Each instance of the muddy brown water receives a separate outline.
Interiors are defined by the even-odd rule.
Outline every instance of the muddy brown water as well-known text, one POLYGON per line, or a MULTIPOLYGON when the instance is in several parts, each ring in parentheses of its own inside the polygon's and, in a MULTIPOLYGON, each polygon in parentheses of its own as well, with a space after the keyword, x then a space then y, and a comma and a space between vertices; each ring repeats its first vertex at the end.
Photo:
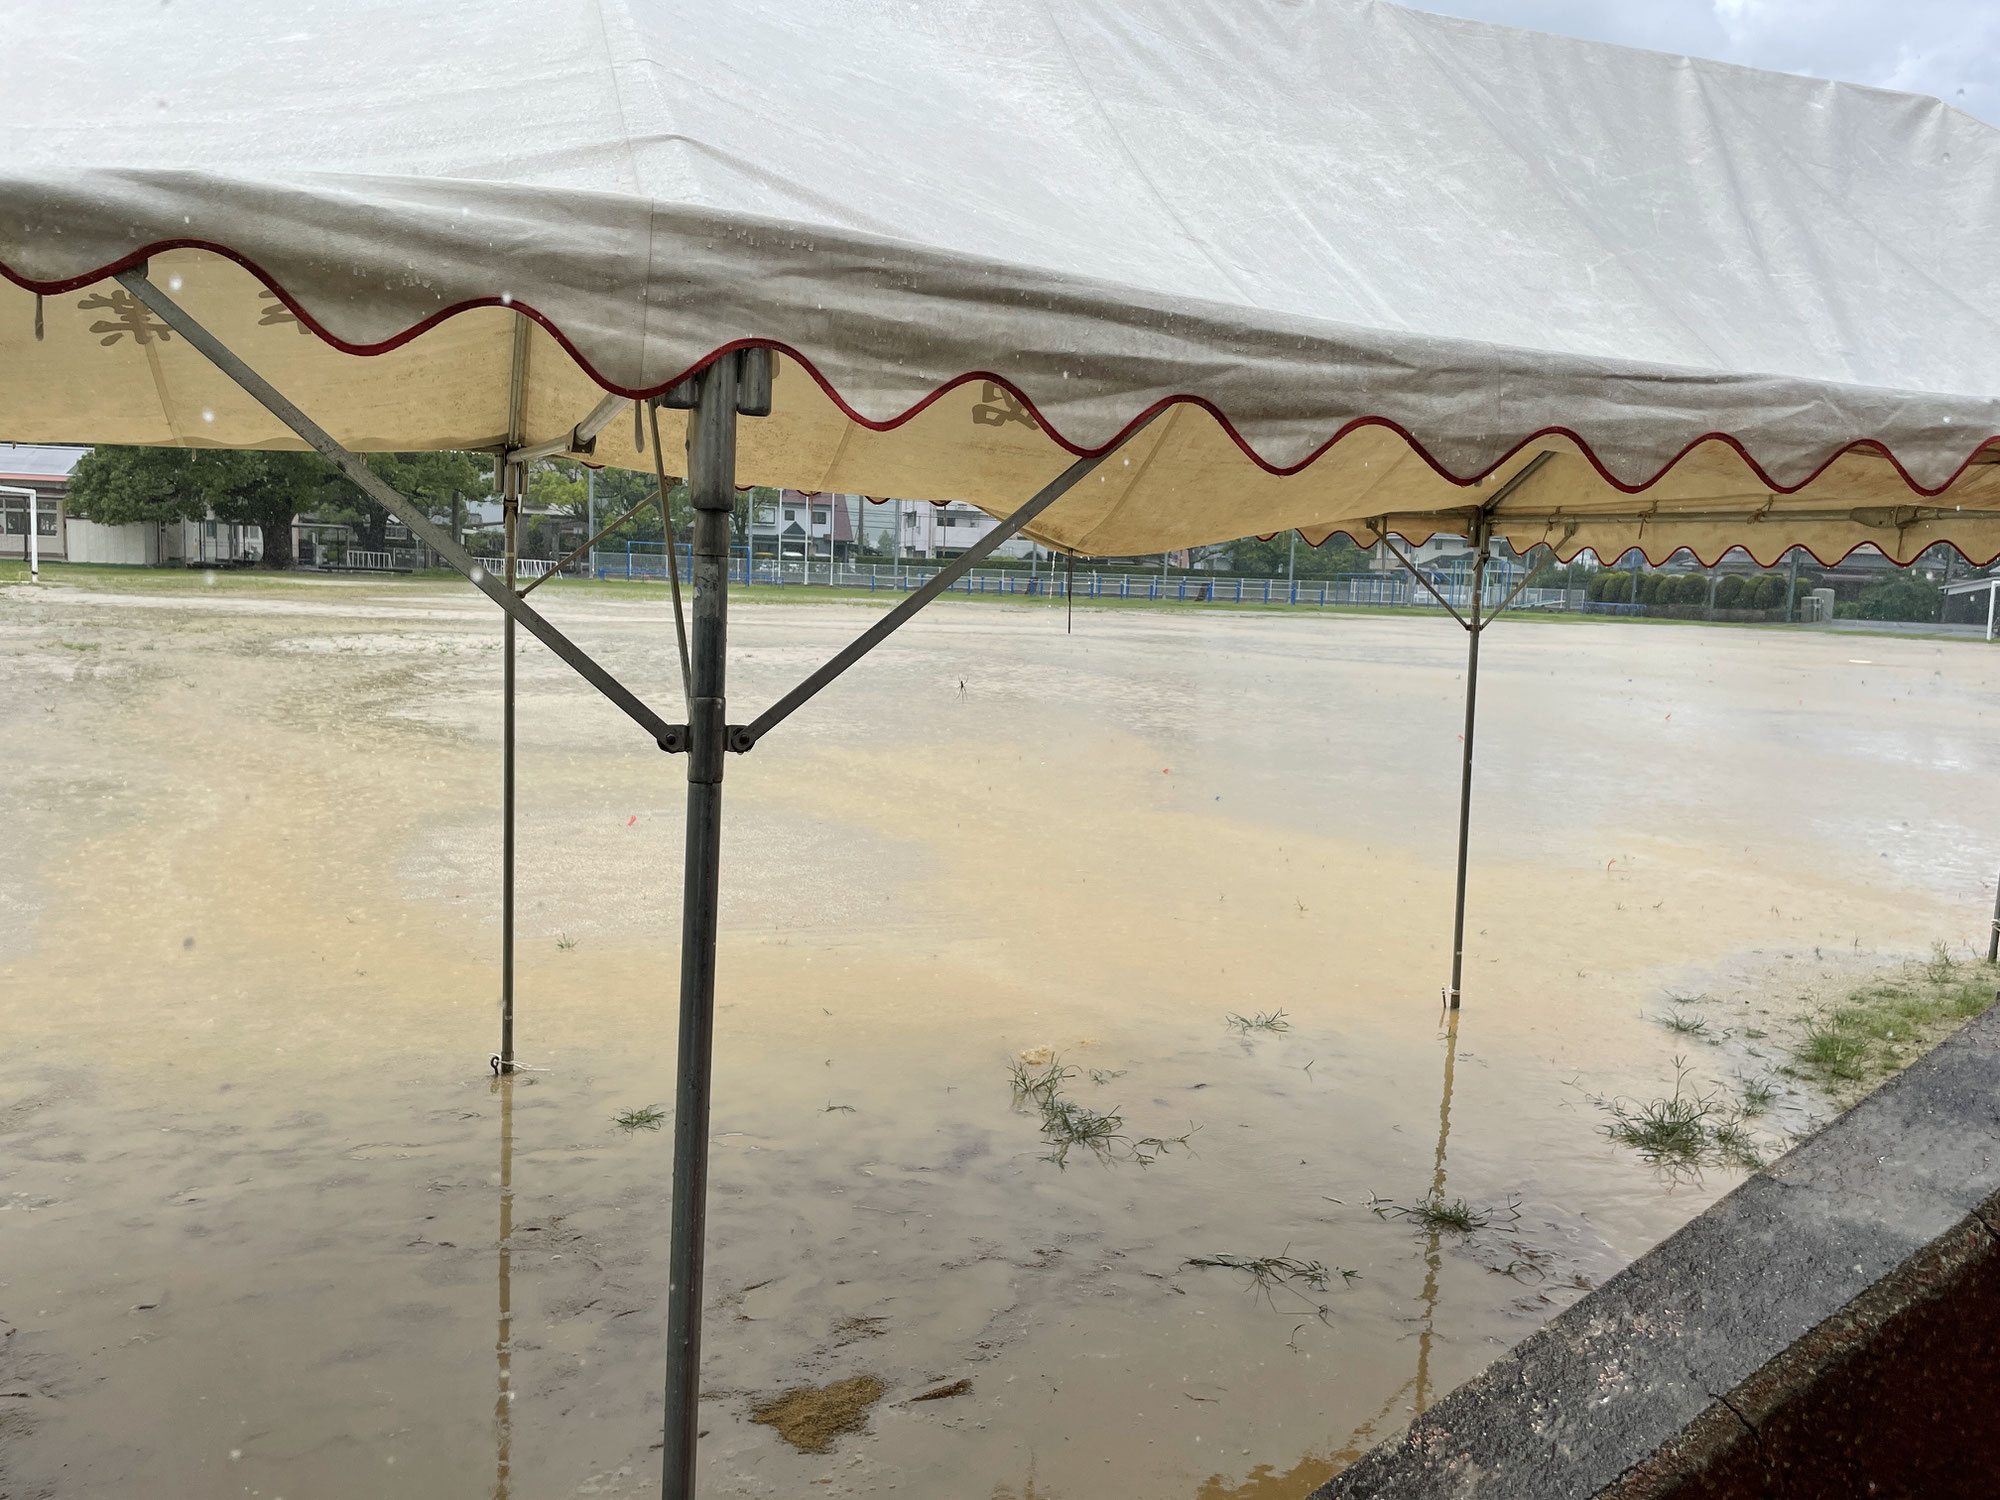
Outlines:
MULTIPOLYGON (((2000 659, 1980 644, 1603 624, 1503 623, 1486 646, 1467 990, 1448 1099, 1438 997, 1447 954, 1463 638, 1427 619, 1083 612, 956 604, 934 610, 729 771, 702 1446, 705 1496, 948 1494, 996 1500, 1293 1500, 1735 1183, 1729 1171, 1672 1183, 1605 1141, 1591 1096, 1659 1094, 1688 1045, 1653 1022, 1663 992, 1709 990, 1716 1021, 1736 1026, 1835 965, 1981 935, 2000 847, 1989 821, 2000 659), (1190 1137, 1150 1166, 1074 1152, 1062 1169, 1007 1085, 1010 1060, 1044 1046, 1078 1069, 1065 1096, 1122 1117, 1126 1136, 1190 1137), (804 1454, 751 1416, 780 1392, 865 1377, 885 1387, 864 1428, 804 1454), (1491 1219, 1475 1235, 1422 1235, 1370 1202, 1414 1203, 1438 1185, 1491 1219), (1324 1289, 1184 1265, 1213 1254, 1323 1263, 1324 1289), (1225 1017, 1284 1010, 1288 1032, 1238 1034, 1225 1017)), ((637 1496, 657 1493, 670 1128, 621 1130, 616 1114, 671 1102, 681 773, 536 646, 522 657, 520 1056, 539 1071, 495 1082, 499 627, 478 602, 443 587, 266 588, 0 589, 0 1491, 24 1496, 637 1496)), ((743 605, 733 619, 733 700, 763 704, 871 618, 859 606, 743 605)), ((548 609, 672 717, 676 676, 661 596, 546 594, 548 609)), ((1693 1046, 1706 1075, 1741 1063, 1693 1046)))

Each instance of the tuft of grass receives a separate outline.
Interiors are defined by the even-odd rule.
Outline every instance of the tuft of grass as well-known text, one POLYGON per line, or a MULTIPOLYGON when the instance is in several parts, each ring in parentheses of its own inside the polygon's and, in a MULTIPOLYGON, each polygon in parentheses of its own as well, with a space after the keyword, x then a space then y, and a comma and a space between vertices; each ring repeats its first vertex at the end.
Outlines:
POLYGON ((1621 1099, 1594 1101, 1612 1117, 1603 1128, 1611 1140, 1631 1148, 1652 1165, 1671 1173, 1696 1172, 1706 1166, 1729 1166, 1755 1171, 1764 1164, 1763 1152, 1744 1122, 1766 1112, 1776 1097, 1776 1087, 1767 1080, 1742 1080, 1740 1101, 1732 1107, 1720 1086, 1703 1091, 1690 1085, 1686 1058, 1676 1058, 1674 1093, 1638 1105, 1621 1099))
POLYGON ((1769 1078, 1739 1078, 1738 1107, 1741 1117, 1745 1119, 1756 1118, 1768 1113, 1777 1098, 1778 1086, 1769 1078))
POLYGON ((1689 1015, 1675 1011, 1655 1018, 1657 1024, 1674 1034, 1695 1037, 1712 1042, 1715 1037, 1703 1015, 1689 1015))
POLYGON ((855 1106, 844 1104, 837 1104, 830 1102, 824 1107, 822 1112, 826 1113, 839 1112, 856 1112, 855 1106))
POLYGON ((1069 1151, 1074 1147, 1081 1147, 1101 1157, 1108 1157, 1114 1148, 1127 1140, 1122 1131, 1124 1120, 1115 1112, 1098 1111, 1059 1096, 1047 1101, 1042 1110, 1042 1132, 1055 1149, 1046 1159, 1065 1167, 1069 1151))
MULTIPOLYGON (((1489 1227, 1493 1219, 1491 1210, 1473 1207, 1464 1199, 1444 1200, 1441 1195, 1434 1195, 1412 1205, 1402 1206, 1386 1199, 1370 1197, 1370 1210, 1379 1218, 1396 1217, 1408 1221, 1424 1232, 1449 1232, 1468 1235, 1489 1227)), ((1519 1200, 1511 1200, 1509 1210, 1517 1210, 1519 1200)))
POLYGON ((1674 1094, 1634 1106, 1621 1099, 1604 1102, 1613 1119, 1604 1129, 1611 1140, 1634 1149, 1651 1164, 1694 1170, 1711 1156, 1711 1129, 1718 1119, 1714 1092, 1705 1093, 1688 1088, 1685 1060, 1677 1058, 1674 1094))
POLYGON ((1947 984, 1952 980, 1956 966, 1948 945, 1940 940, 1932 944, 1930 957, 1922 966, 1926 979, 1937 986, 1947 984))
POLYGON ((1184 1268, 1220 1268, 1242 1271, 1250 1276, 1253 1290, 1267 1294, 1282 1288, 1298 1293, 1300 1285, 1315 1291, 1326 1291, 1335 1275, 1348 1285, 1359 1278, 1360 1272, 1326 1265, 1318 1260, 1303 1260, 1291 1257, 1286 1253, 1268 1257, 1245 1257, 1232 1254, 1220 1254, 1189 1258, 1182 1263, 1184 1268))
POLYGON ((614 1117, 616 1125, 627 1131, 644 1130, 658 1130, 666 1116, 662 1109, 651 1106, 623 1111, 614 1117))
POLYGON ((1254 1031, 1278 1033, 1290 1030, 1285 1011, 1281 1009, 1270 1012, 1262 1012, 1248 1016, 1232 1013, 1225 1016, 1225 1022, 1232 1029, 1246 1035, 1254 1031))
POLYGON ((1046 1107, 1058 1094, 1063 1084, 1077 1076, 1077 1069, 1063 1065, 1058 1057, 1040 1066, 1017 1060, 1010 1064, 1010 1081, 1016 1106, 1032 1101, 1046 1107))
POLYGON ((577 945, 577 940, 564 932, 557 937, 556 944, 559 950, 566 951, 573 950, 577 945))
POLYGON ((1751 1171, 1763 1168, 1764 1160, 1755 1140, 1739 1123, 1726 1122, 1713 1127, 1710 1133, 1711 1148, 1714 1156, 1724 1163, 1751 1171))
POLYGON ((1092 1069, 1087 1074, 1094 1085, 1101 1086, 1117 1078, 1124 1076, 1125 1070, 1114 1070, 1092 1069))
MULTIPOLYGON (((1052 1149, 1043 1159, 1066 1169, 1071 1150, 1079 1147, 1103 1161, 1126 1159, 1147 1167, 1175 1147, 1187 1148, 1192 1132, 1175 1137, 1147 1136, 1132 1141, 1124 1132, 1125 1123, 1117 1108, 1098 1110, 1063 1096, 1062 1087, 1079 1073, 1054 1056, 1045 1064, 1031 1064, 1017 1060, 1009 1065, 1010 1083, 1016 1108, 1034 1107, 1040 1117, 1040 1130, 1052 1149)), ((1101 1083, 1119 1075, 1092 1070, 1092 1081, 1101 1083)))

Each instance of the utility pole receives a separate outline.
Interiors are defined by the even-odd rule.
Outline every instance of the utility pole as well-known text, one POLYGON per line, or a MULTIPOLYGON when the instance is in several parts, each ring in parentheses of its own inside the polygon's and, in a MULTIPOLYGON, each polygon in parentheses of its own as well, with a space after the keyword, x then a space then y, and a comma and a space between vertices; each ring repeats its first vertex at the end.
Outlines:
POLYGON ((1786 593, 1785 616, 1786 623, 1793 623, 1795 619, 1795 601, 1798 570, 1798 548, 1795 546, 1787 550, 1787 562, 1788 568, 1786 593))
POLYGON ((1290 534, 1288 550, 1287 580, 1288 584, 1295 581, 1295 568, 1296 546, 1298 533, 1295 527, 1290 534))

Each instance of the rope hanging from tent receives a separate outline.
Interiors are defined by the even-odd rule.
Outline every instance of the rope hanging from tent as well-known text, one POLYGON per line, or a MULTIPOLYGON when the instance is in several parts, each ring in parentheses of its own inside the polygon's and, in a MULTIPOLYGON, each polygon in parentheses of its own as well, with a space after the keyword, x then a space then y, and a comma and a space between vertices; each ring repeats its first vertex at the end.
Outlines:
POLYGON ((669 498, 669 487, 665 473, 657 420, 657 406, 648 404, 645 409, 651 433, 651 443, 658 488, 657 493, 662 519, 685 699, 691 706, 693 701, 691 666, 669 498))

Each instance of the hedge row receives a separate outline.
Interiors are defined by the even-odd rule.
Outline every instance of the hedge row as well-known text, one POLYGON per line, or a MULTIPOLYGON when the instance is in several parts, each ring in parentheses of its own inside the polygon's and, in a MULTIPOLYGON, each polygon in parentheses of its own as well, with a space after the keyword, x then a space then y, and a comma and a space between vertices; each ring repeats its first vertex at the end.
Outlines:
MULTIPOLYGON (((1633 573, 1623 570, 1598 572, 1586 587, 1586 597, 1597 602, 1706 608, 1710 603, 1710 578, 1702 573, 1633 573)), ((1763 574, 1752 577, 1728 573, 1715 582, 1713 605, 1716 610, 1783 610, 1786 602, 1786 578, 1777 574, 1763 574)), ((1797 585, 1799 598, 1807 595, 1814 584, 1802 576, 1797 585)))

